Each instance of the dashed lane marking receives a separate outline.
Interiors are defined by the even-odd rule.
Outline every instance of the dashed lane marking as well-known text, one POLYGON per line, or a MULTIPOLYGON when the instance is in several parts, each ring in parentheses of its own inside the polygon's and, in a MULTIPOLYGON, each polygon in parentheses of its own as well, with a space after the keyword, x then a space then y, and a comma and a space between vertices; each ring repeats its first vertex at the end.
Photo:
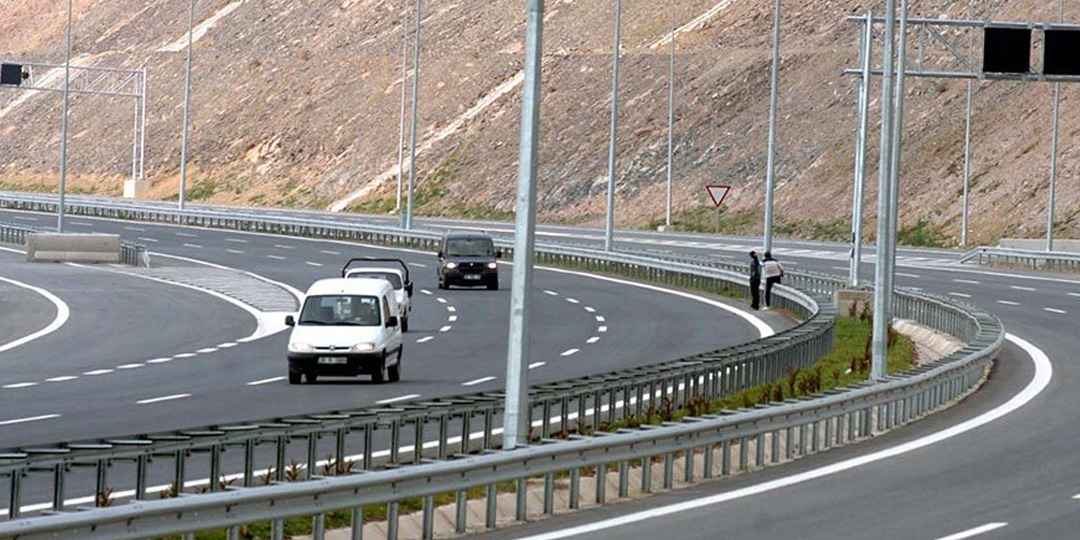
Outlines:
POLYGON ((1051 313, 1060 314, 1066 314, 1067 312, 1063 310, 1053 308, 1045 307, 1044 306, 1043 310, 1051 313))
POLYGON ((177 236, 181 237, 194 238, 198 238, 197 234, 188 233, 184 232, 175 232, 174 234, 177 236))
POLYGON ((548 290, 544 290, 543 293, 552 296, 558 296, 558 293, 554 291, 548 290))
POLYGON ((189 397, 193 394, 177 394, 147 399, 136 401, 136 404, 149 404, 182 399, 189 397))
POLYGON ((432 292, 429 290, 425 289, 421 289, 421 293, 427 295, 432 295, 432 292))
POLYGON ((607 326, 601 326, 599 327, 598 327, 597 331, 601 333, 607 332, 608 328, 607 326))
POLYGON ((591 344, 593 344, 597 342, 601 339, 599 336, 594 336, 589 338, 586 342, 586 343, 591 344))
POLYGON ((1021 305, 1017 302, 1002 300, 998 300, 997 303, 1010 306, 1018 306, 1021 305))
POLYGON ((444 326, 439 329, 439 332, 444 333, 450 331, 452 327, 451 325, 446 325, 448 326, 444 326))
POLYGON ((24 423, 44 420, 57 418, 61 416, 60 414, 49 414, 47 415, 43 415, 31 417, 15 419, 11 420, 0 421, 0 426, 4 426, 24 423))
POLYGON ((137 241, 138 240, 143 242, 156 243, 159 241, 157 239, 146 237, 137 237, 137 241))
POLYGON ((586 311, 590 313, 594 313, 596 312, 595 308, 589 306, 585 306, 584 309, 586 311))
POLYGON ((577 299, 571 298, 566 298, 566 301, 572 304, 578 304, 580 303, 577 299))
POLYGON ((418 394, 410 394, 402 396, 383 400, 377 401, 376 404, 383 405, 388 404, 415 399, 421 396, 418 394))
POLYGON ((897 272, 896 275, 898 276, 917 279, 921 279, 921 276, 919 275, 914 274, 897 272))
POLYGON ((446 304, 447 302, 448 301, 444 298, 440 297, 436 299, 439 303, 446 304))
POLYGON ((937 540, 962 540, 1002 528, 1009 524, 1006 522, 998 522, 994 523, 990 523, 964 531, 943 537, 942 537, 937 540))
POLYGON ((231 249, 232 248, 225 250, 229 253, 234 254, 244 254, 245 252, 241 250, 231 249))
POLYGON ((91 371, 85 372, 84 371, 83 375, 93 376, 102 375, 114 372, 114 369, 99 369, 91 371))
POLYGON ((198 249, 202 249, 203 247, 202 245, 186 243, 182 245, 187 248, 198 249))
POLYGON ((317 267, 321 267, 324 265, 323 264, 315 262, 310 261, 306 261, 305 264, 310 266, 317 267))
POLYGON ((9 389, 13 389, 26 388, 36 386, 40 383, 34 382, 25 382, 23 383, 18 383, 3 385, 2 388, 9 389))
POLYGON ((286 257, 279 256, 275 255, 267 255, 267 259, 268 258, 276 260, 287 260, 286 257))
POLYGON ((1029 292, 1033 292, 1037 290, 1036 289, 1031 287, 1012 285, 1009 287, 1014 290, 1029 292))
POLYGON ((483 383, 492 381, 497 379, 493 376, 489 376, 462 383, 462 386, 466 386, 466 387, 478 385, 483 383))
POLYGON ((226 238, 225 240, 226 242, 237 243, 248 243, 248 241, 243 239, 233 238, 226 238))
POLYGON ((595 316, 596 321, 599 322, 605 322, 606 320, 604 316, 598 316, 595 316))
POLYGON ((458 318, 456 315, 453 315, 448 317, 448 322, 457 322, 458 318))
POLYGON ((413 267, 420 268, 427 268, 427 265, 416 263, 408 263, 408 265, 413 267))
POLYGON ((268 384, 275 382, 282 381, 287 378, 283 376, 275 377, 246 383, 247 386, 256 386, 268 384))
POLYGON ((281 249, 290 250, 294 250, 295 246, 284 245, 278 244, 274 244, 274 247, 281 249))
POLYGON ((970 284, 977 285, 982 283, 980 281, 963 279, 953 279, 953 281, 957 283, 970 284))
POLYGON ((420 338, 416 340, 416 343, 425 343, 433 340, 435 338, 432 336, 428 336, 426 337, 420 338))
POLYGON ((238 344, 234 342, 226 342, 228 343, 223 343, 217 346, 220 347, 218 348, 225 349, 232 348, 237 346, 238 344))
POLYGON ((530 370, 539 368, 544 366, 547 363, 546 362, 539 362, 531 363, 528 367, 530 370))
POLYGON ((125 370, 137 369, 145 366, 145 364, 139 363, 131 363, 117 366, 116 369, 125 370))
POLYGON ((568 357, 573 355, 579 352, 581 350, 576 348, 572 348, 567 350, 560 354, 560 356, 564 357, 568 357))
POLYGON ((962 298, 971 298, 971 295, 969 294, 954 292, 950 292, 949 295, 962 298))
POLYGON ((148 360, 147 363, 152 364, 160 364, 170 362, 173 360, 170 356, 169 358, 159 358, 148 360))
POLYGON ((78 379, 78 376, 58 376, 60 377, 55 377, 47 379, 46 378, 46 382, 65 382, 78 379))
POLYGON ((200 349, 195 352, 198 354, 206 354, 210 353, 217 352, 218 349, 216 347, 212 347, 210 348, 206 348, 200 349))
POLYGON ((338 256, 336 255, 341 255, 341 253, 337 251, 329 250, 321 250, 322 255, 323 254, 332 255, 338 256))
POLYGON ((196 356, 196 353, 181 353, 183 354, 178 354, 173 356, 174 359, 182 359, 194 357, 196 356))
POLYGON ((456 308, 453 306, 447 306, 447 311, 452 313, 455 312, 456 312, 456 308))

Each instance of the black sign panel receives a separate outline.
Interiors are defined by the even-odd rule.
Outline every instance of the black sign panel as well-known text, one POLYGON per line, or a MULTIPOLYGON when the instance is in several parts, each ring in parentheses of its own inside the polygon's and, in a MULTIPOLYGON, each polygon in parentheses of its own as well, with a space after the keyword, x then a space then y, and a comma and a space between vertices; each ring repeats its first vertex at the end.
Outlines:
POLYGON ((1030 64, 1032 32, 1030 29, 1014 28, 986 27, 984 33, 983 71, 990 73, 1000 73, 1023 74, 1030 72, 1030 64))
POLYGON ((0 84, 7 85, 20 85, 22 82, 22 66, 17 64, 0 64, 0 84))
POLYGON ((1045 32, 1046 48, 1044 60, 1044 74, 1049 75, 1080 75, 1080 30, 1048 29, 1045 32))

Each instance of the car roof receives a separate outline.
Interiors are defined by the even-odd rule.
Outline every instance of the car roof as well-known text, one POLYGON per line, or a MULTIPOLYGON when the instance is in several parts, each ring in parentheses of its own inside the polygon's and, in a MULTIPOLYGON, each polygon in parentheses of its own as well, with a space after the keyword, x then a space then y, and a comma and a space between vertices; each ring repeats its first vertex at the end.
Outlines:
POLYGON ((460 238, 478 238, 491 239, 492 237, 488 233, 477 231, 452 231, 446 233, 444 237, 447 239, 460 238))
POLYGON ((385 279, 341 278, 334 278, 320 280, 311 285, 307 292, 307 296, 320 295, 360 295, 381 296, 385 294, 393 295, 392 286, 385 279))
POLYGON ((350 276, 354 274, 375 272, 384 273, 393 273, 403 277, 404 273, 403 270, 390 268, 372 267, 364 267, 358 268, 349 269, 346 275, 350 276))

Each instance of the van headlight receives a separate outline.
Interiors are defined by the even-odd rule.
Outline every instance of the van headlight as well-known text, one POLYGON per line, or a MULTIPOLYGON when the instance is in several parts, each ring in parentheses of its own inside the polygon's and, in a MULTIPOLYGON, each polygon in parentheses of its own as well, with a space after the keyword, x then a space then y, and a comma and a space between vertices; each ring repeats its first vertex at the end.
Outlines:
POLYGON ((295 353, 309 353, 314 352, 314 348, 309 344, 305 343, 293 342, 288 343, 288 351, 295 353))
POLYGON ((487 268, 489 269, 493 269, 493 270, 498 268, 498 263, 494 262, 491 262, 487 264, 487 268))
POLYGON ((446 268, 449 269, 453 269, 457 268, 458 264, 454 262, 450 262, 446 263, 446 268))
POLYGON ((362 353, 373 352, 375 349, 375 343, 365 342, 367 343, 359 343, 355 345, 351 348, 351 352, 356 353, 362 353))

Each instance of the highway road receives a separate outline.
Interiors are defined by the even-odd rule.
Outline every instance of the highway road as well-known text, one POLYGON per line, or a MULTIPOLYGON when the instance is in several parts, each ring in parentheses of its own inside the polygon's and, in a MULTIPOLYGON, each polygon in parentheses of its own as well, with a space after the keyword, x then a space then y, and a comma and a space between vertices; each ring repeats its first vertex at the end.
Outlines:
MULTIPOLYGON (((717 538, 717 532, 748 538, 926 538, 935 540, 969 538, 1072 538, 1080 530, 1079 493, 1077 432, 1071 423, 1080 398, 1072 389, 1080 380, 1075 358, 1080 342, 1075 314, 1080 310, 1080 278, 991 270, 955 263, 958 251, 903 249, 898 285, 919 288, 982 306, 1001 317, 1011 335, 1031 343, 1027 349, 1010 342, 983 389, 958 406, 916 424, 856 446, 843 448, 754 474, 623 504, 567 515, 481 536, 488 538, 655 538, 665 534, 683 538, 717 538)), ((753 239, 636 232, 619 234, 618 245, 738 260, 757 242, 753 239)), ((827 243, 777 241, 775 250, 781 261, 799 269, 844 274, 848 246, 827 243)), ((598 243, 599 232, 581 228, 543 227, 544 232, 572 241, 598 243)), ((460 224, 421 220, 421 227, 476 226, 497 232, 507 224, 460 224)), ((361 220, 365 218, 320 215, 320 219, 361 220)), ((863 275, 870 276, 873 264, 867 264, 863 275)))

